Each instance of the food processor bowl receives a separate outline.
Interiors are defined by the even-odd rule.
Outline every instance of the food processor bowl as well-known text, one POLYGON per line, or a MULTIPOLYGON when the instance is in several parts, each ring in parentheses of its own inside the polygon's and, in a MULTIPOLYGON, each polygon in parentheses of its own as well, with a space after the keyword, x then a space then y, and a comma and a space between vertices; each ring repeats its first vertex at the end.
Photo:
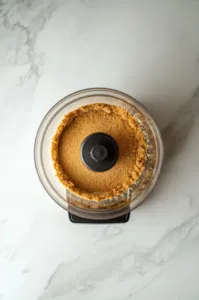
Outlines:
POLYGON ((47 192, 55 202, 72 214, 85 218, 93 220, 106 220, 118 217, 128 213, 142 202, 148 195, 154 186, 158 178, 161 168, 163 160, 163 144, 159 130, 155 122, 145 108, 137 101, 128 95, 115 90, 104 88, 92 88, 90 89, 82 90, 69 95, 61 100, 51 108, 42 121, 40 125, 35 139, 34 154, 36 170, 42 184, 47 192), (51 155, 51 143, 56 130, 64 116, 70 112, 80 107, 95 103, 103 103, 118 106, 126 110, 136 119, 142 130, 147 144, 147 151, 145 167, 139 179, 122 194, 112 198, 98 201, 85 199, 69 191, 56 177, 51 155))

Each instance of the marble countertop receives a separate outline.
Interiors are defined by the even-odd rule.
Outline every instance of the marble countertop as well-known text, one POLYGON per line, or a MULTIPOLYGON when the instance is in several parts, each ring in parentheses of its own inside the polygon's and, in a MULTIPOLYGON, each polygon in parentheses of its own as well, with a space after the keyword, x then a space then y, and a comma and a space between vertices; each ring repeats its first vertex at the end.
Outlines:
POLYGON ((0 170, 1 187, 0 208, 0 300, 102 300, 146 300, 150 299, 167 300, 199 300, 199 295, 199 157, 199 38, 198 34, 199 22, 199 1, 195 0, 152 1, 144 0, 68 0, 33 0, 2 0, 0 4, 0 170), (42 187, 35 172, 33 160, 33 147, 35 134, 43 115, 60 99, 71 92, 88 87, 107 87, 120 90, 133 96, 146 106, 157 122, 161 130, 165 144, 166 157, 160 179, 155 188, 146 201, 131 213, 130 221, 126 224, 104 225, 77 225, 70 223, 67 213, 52 201, 42 187))

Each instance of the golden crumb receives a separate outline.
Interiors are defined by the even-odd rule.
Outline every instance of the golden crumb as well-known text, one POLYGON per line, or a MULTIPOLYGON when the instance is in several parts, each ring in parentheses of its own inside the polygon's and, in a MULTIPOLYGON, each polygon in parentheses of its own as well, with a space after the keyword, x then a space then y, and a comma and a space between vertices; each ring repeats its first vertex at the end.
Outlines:
POLYGON ((55 171, 57 176, 63 185, 73 193, 86 199, 99 201, 117 196, 125 191, 138 180, 142 173, 145 165, 146 157, 146 144, 143 133, 135 118, 124 109, 116 106, 105 104, 98 104, 98 103, 81 107, 65 115, 58 128, 52 140, 51 154, 55 171), (115 165, 107 171, 103 172, 95 172, 87 168, 81 160, 80 153, 80 148, 82 143, 87 136, 97 132, 102 132, 111 136, 117 143, 119 150, 119 157, 115 165))

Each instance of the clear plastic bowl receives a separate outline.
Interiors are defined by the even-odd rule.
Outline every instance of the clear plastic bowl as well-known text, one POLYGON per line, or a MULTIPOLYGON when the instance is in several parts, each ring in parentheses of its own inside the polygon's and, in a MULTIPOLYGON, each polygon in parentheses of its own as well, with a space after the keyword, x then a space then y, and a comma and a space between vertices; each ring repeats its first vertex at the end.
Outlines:
POLYGON ((163 145, 160 133, 158 128, 154 121, 145 108, 137 101, 128 95, 115 90, 103 88, 90 88, 92 89, 81 90, 66 97, 61 100, 51 108, 42 121, 38 130, 35 141, 34 152, 35 164, 38 175, 43 186, 47 192, 56 203, 71 213, 85 218, 94 219, 108 219, 117 217, 127 213, 140 204, 148 195, 154 186, 158 178, 161 168, 163 160, 163 145), (98 202, 84 199, 72 193, 63 186, 55 175, 50 151, 52 139, 64 115, 82 106, 94 103, 104 103, 119 106, 125 109, 136 118, 142 129, 147 143, 147 157, 144 170, 138 181, 122 194, 114 198, 102 200, 98 202))

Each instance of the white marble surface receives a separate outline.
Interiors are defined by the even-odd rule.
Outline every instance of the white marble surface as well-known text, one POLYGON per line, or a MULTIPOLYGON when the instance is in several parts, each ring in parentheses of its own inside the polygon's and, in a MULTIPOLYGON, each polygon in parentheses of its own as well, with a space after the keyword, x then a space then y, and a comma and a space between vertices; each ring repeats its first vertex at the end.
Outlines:
POLYGON ((193 0, 154 1, 142 0, 33 0, 0 1, 0 173, 1 185, 0 208, 0 299, 7 300, 102 300, 146 300, 150 299, 167 300, 199 300, 199 294, 199 142, 199 67, 199 1, 193 0), (75 225, 69 222, 67 213, 55 204, 42 188, 36 175, 33 162, 33 146, 36 130, 43 116, 50 107, 67 94, 79 89, 97 86, 115 88, 130 94, 142 102, 149 109, 161 128, 166 146, 166 158, 161 177, 154 191, 142 205, 132 212, 130 222, 122 225, 75 225))

